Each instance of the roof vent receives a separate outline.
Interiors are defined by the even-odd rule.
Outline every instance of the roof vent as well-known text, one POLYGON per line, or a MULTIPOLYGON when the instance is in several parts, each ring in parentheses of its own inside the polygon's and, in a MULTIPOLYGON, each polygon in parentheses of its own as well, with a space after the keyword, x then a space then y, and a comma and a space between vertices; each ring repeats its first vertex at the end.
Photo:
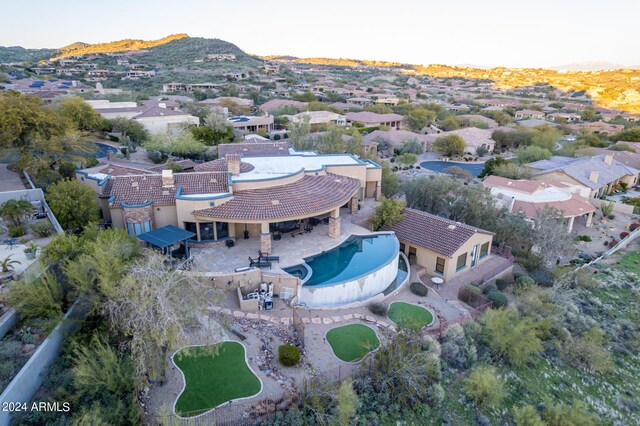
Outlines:
POLYGON ((163 196, 167 196, 171 194, 170 193, 168 190, 163 190, 162 193, 163 196))
POLYGON ((279 205, 280 203, 280 201, 276 199, 275 200, 271 200, 271 204, 274 205, 279 205))
POLYGON ((135 181, 133 181, 131 185, 132 187, 137 188, 139 187, 139 183, 135 181))
POLYGON ((456 225, 450 224, 447 228, 451 230, 455 230, 456 229, 456 225))

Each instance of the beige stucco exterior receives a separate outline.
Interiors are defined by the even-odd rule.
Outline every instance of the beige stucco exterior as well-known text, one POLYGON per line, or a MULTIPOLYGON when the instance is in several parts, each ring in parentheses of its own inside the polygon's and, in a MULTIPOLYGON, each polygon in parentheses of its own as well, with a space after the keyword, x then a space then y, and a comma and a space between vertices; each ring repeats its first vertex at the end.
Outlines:
POLYGON ((476 263, 473 267, 479 265, 488 259, 491 254, 491 247, 493 235, 484 233, 477 232, 464 243, 450 258, 422 247, 418 247, 401 240, 401 249, 410 260, 413 261, 413 253, 415 249, 415 263, 426 268, 428 275, 441 276, 445 281, 453 278, 459 274, 466 272, 471 268, 473 249, 477 246, 478 254, 476 263), (456 271, 457 261, 460 255, 467 253, 466 266, 456 271), (436 272, 436 263, 438 258, 444 259, 444 269, 442 273, 436 272), (481 246, 488 243, 488 250, 486 255, 480 256, 481 246))

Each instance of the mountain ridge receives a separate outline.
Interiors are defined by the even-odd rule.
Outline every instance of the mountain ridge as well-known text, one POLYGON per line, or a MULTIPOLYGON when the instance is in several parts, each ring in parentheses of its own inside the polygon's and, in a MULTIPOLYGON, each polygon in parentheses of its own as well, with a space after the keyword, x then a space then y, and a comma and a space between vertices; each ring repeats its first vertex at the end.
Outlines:
POLYGON ((135 50, 141 50, 150 48, 168 43, 172 41, 184 38, 188 38, 188 34, 183 33, 174 34, 155 40, 126 39, 109 42, 93 44, 83 45, 87 43, 80 42, 72 43, 71 45, 58 49, 62 53, 50 59, 55 60, 70 56, 77 56, 101 53, 117 53, 135 50), (73 46, 81 46, 76 48, 73 46))

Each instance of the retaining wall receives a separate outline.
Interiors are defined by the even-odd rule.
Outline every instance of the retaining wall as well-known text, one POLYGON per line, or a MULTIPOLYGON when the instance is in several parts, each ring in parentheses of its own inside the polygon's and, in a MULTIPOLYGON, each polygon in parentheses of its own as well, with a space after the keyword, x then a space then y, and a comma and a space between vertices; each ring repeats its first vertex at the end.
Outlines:
POLYGON ((16 322, 18 318, 18 313, 15 309, 11 308, 0 317, 0 339, 2 339, 16 322))
MULTIPOLYGON (((41 385, 51 365, 58 355, 64 339, 77 325, 76 319, 83 318, 89 308, 76 302, 69 310, 62 320, 53 330, 5 389, 0 396, 0 408, 4 403, 15 402, 23 402, 29 404, 33 396, 41 385)), ((12 413, 0 409, 0 426, 9 426, 12 413)), ((61 404, 68 401, 59 401, 61 404)), ((71 409, 78 408, 72 406, 71 409)))

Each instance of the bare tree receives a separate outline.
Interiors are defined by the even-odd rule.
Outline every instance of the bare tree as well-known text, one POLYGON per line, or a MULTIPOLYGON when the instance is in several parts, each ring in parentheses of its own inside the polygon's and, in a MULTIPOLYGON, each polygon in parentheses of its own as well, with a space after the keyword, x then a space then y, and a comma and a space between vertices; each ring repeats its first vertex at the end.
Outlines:
POLYGON ((213 344, 222 340, 223 332, 221 326, 207 315, 210 303, 220 299, 220 292, 207 284, 175 270, 166 265, 162 256, 154 252, 148 252, 130 268, 128 273, 122 280, 106 304, 107 311, 114 327, 130 338, 130 348, 135 362, 137 377, 143 381, 147 378, 161 378, 164 370, 164 362, 167 352, 182 346, 194 343, 205 345, 213 344))

